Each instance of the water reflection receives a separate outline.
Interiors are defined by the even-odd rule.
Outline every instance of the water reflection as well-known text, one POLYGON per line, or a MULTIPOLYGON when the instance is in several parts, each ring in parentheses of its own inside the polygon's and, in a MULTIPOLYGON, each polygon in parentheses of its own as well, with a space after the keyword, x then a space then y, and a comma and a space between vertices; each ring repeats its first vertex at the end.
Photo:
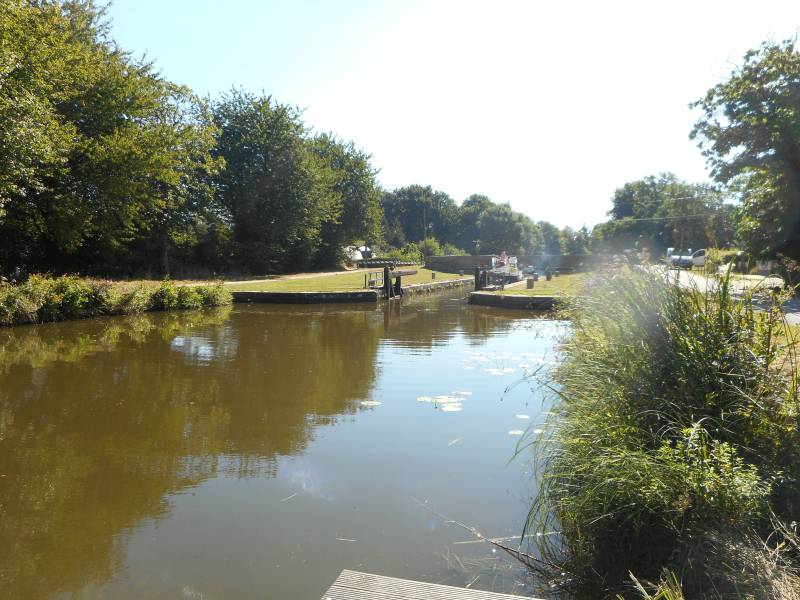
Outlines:
MULTIPOLYGON (((44 598, 73 593, 107 582, 124 571, 129 538, 143 522, 163 519, 171 513, 173 496, 213 478, 275 478, 281 467, 281 457, 301 457, 318 429, 380 406, 371 395, 381 371, 380 348, 395 346, 426 353, 460 333, 473 343, 516 326, 515 318, 486 310, 465 310, 460 300, 436 298, 381 307, 369 306, 339 308, 245 306, 192 313, 148 315, 0 330, 0 598, 44 598)), ((297 463, 287 475, 298 489, 322 496, 318 474, 310 464, 297 463)))
POLYGON ((425 298, 413 298, 407 301, 389 303, 384 310, 384 338, 387 343, 411 350, 428 351, 435 347, 442 347, 457 334, 462 334, 473 343, 477 345, 491 336, 504 333, 521 325, 520 312, 480 307, 471 307, 467 310, 466 299, 435 295, 425 298))

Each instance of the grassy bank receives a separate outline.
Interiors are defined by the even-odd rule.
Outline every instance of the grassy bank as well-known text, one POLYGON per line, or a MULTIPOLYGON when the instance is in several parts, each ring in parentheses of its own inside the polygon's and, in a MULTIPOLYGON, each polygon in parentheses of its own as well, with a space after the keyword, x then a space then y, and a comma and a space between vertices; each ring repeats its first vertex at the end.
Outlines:
POLYGON ((100 315, 117 315, 180 309, 196 309, 204 307, 225 305, 231 303, 231 294, 222 284, 179 286, 169 281, 164 281, 159 284, 131 283, 113 283, 70 276, 54 277, 34 275, 21 284, 0 283, 0 322, 2 326, 76 319, 100 315))
MULTIPOLYGON (((303 276, 290 278, 286 277, 267 280, 232 284, 225 285, 228 290, 236 291, 306 292, 355 291, 364 289, 364 271, 310 276, 303 276)), ((402 281, 404 286, 435 281, 449 280, 462 278, 457 274, 452 274, 432 271, 418 266, 416 275, 403 277, 402 281), (435 279, 431 276, 435 273, 435 279)), ((414 266, 407 269, 415 269, 414 266)))
POLYGON ((657 274, 636 271, 603 275, 577 298, 569 313, 574 329, 562 347, 563 360, 553 372, 549 384, 558 398, 543 434, 533 441, 540 488, 529 515, 528 530, 551 534, 536 537, 539 553, 561 573, 570 574, 561 580, 581 597, 640 598, 650 582, 669 581, 661 589, 664 598, 800 598, 800 580, 797 576, 800 543, 793 527, 800 501, 800 443, 795 363, 778 309, 757 313, 751 304, 732 300, 727 282, 708 294, 694 293, 666 284, 657 274), (638 591, 630 577, 632 572, 643 585, 638 591))

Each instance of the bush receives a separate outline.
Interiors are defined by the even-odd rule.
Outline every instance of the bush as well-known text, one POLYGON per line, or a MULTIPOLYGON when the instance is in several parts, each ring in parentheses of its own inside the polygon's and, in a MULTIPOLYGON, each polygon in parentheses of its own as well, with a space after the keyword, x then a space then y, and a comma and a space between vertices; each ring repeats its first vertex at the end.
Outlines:
POLYGON ((92 315, 96 309, 95 298, 95 289, 91 283, 73 276, 54 278, 44 275, 32 275, 24 283, 17 285, 3 283, 0 289, 0 323, 5 325, 54 321, 92 315))
POLYGON ((203 306, 220 306, 227 305, 232 303, 232 295, 229 289, 225 287, 221 282, 213 285, 202 285, 195 288, 200 296, 201 297, 203 306))
POLYGON ((460 256, 470 254, 451 243, 447 242, 447 243, 443 244, 441 250, 441 254, 446 255, 456 255, 460 256))
POLYGON ((176 286, 168 281, 163 281, 156 290, 140 283, 126 289, 121 285, 93 281, 73 276, 55 278, 44 275, 32 275, 26 282, 16 285, 0 281, 0 325, 9 325, 73 319, 102 314, 112 315, 141 313, 149 310, 196 309, 206 306, 221 306, 232 303, 232 294, 221 284, 194 286, 176 286))
POLYGON ((543 536, 536 538, 539 552, 594 590, 602 583, 611 591, 624 588, 630 573, 655 581, 665 568, 681 573, 686 597, 715 597, 710 590, 728 588, 733 571, 711 573, 696 556, 714 531, 755 531, 774 548, 796 542, 790 529, 776 524, 795 520, 796 483, 800 470, 797 381, 781 369, 791 368, 775 342, 781 326, 779 308, 756 313, 751 302, 732 299, 727 278, 710 292, 687 291, 665 282, 662 275, 640 270, 604 274, 567 312, 573 323, 572 335, 561 344, 563 362, 553 371, 549 385, 560 398, 550 415, 545 435, 534 443, 540 484, 526 528, 562 532, 561 537, 543 536))
POLYGON ((418 245, 414 243, 408 243, 401 249, 391 249, 380 254, 379 260, 393 260, 405 262, 423 263, 423 255, 422 251, 418 245))
POLYGON ((23 283, 11 289, 10 297, 12 304, 12 322, 19 323, 34 323, 39 321, 39 311, 45 303, 50 292, 53 286, 53 279, 47 276, 37 275, 32 275, 23 283))
POLYGON ((184 309, 197 309, 203 307, 203 298, 195 287, 189 286, 180 286, 177 291, 177 307, 184 309))
POLYGON ((436 238, 430 237, 418 243, 419 248, 424 258, 431 256, 438 256, 443 254, 442 249, 439 242, 436 238))
POLYGON ((168 311, 179 307, 178 289, 170 280, 164 280, 156 290, 152 294, 150 301, 150 306, 151 310, 157 310, 168 311))
POLYGON ((95 308, 96 314, 113 314, 118 304, 120 295, 113 285, 107 282, 91 282, 91 303, 95 308))
MULTIPOLYGON (((94 289, 90 282, 78 278, 74 276, 64 276, 48 282, 42 289, 46 290, 44 301, 39 311, 39 321, 54 321, 88 316, 96 311, 98 306, 93 302, 95 298, 94 289)), ((36 276, 32 276, 29 282, 36 276)))
POLYGON ((137 285, 134 288, 119 295, 112 307, 111 314, 138 314, 150 310, 152 304, 151 293, 144 285, 137 285))
POLYGON ((0 282, 0 324, 5 325, 10 325, 16 322, 16 287, 6 282, 0 282))

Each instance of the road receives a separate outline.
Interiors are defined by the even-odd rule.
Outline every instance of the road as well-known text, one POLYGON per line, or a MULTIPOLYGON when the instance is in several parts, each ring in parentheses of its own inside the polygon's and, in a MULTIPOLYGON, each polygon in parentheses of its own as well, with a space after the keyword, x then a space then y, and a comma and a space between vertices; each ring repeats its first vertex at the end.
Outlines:
MULTIPOLYGON (((691 271, 672 269, 661 269, 669 281, 687 289, 695 289, 703 293, 713 290, 720 282, 714 278, 705 276, 691 271)), ((783 282, 780 278, 745 275, 745 276, 738 275, 731 278, 731 289, 734 296, 741 296, 745 291, 758 289, 764 290, 777 286, 782 286, 783 282)), ((785 315, 788 323, 794 325, 800 325, 800 303, 796 297, 781 306, 785 315)))

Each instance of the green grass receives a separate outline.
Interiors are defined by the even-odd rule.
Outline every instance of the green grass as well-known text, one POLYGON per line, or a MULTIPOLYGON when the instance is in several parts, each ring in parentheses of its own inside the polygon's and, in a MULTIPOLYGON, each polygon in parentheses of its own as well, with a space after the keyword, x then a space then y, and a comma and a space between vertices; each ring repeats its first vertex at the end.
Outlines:
POLYGON ((589 275, 588 273, 575 273, 573 274, 565 274, 548 281, 543 277, 536 281, 533 289, 527 289, 524 283, 521 287, 509 288, 492 292, 501 295, 553 296, 568 295, 574 295, 580 292, 584 285, 589 275))
MULTIPOLYGON (((667 283, 656 273, 625 270, 600 274, 566 310, 572 322, 571 334, 560 346, 561 361, 544 383, 557 397, 543 432, 524 439, 520 449, 533 445, 532 461, 539 485, 525 532, 560 533, 533 537, 540 555, 570 582, 591 598, 642 597, 642 589, 631 585, 631 572, 642 581, 659 581, 667 570, 679 574, 682 591, 687 598, 800 598, 798 538, 792 526, 800 500, 800 404, 794 367, 788 364, 778 338, 783 330, 778 310, 758 312, 750 302, 733 299, 728 281, 708 293, 684 290, 667 283)), ((676 597, 678 591, 669 583, 651 597, 676 597)))
MULTIPOLYGON (((364 271, 346 272, 332 275, 304 276, 300 278, 291 278, 281 277, 273 279, 233 284, 229 284, 225 287, 232 291, 261 291, 284 292, 318 292, 341 291, 355 291, 364 289, 364 271)), ((435 272, 436 279, 432 279, 433 271, 419 267, 402 267, 397 270, 418 270, 416 275, 403 277, 402 281, 404 286, 435 281, 449 280, 463 278, 459 275, 439 272, 435 272)))

